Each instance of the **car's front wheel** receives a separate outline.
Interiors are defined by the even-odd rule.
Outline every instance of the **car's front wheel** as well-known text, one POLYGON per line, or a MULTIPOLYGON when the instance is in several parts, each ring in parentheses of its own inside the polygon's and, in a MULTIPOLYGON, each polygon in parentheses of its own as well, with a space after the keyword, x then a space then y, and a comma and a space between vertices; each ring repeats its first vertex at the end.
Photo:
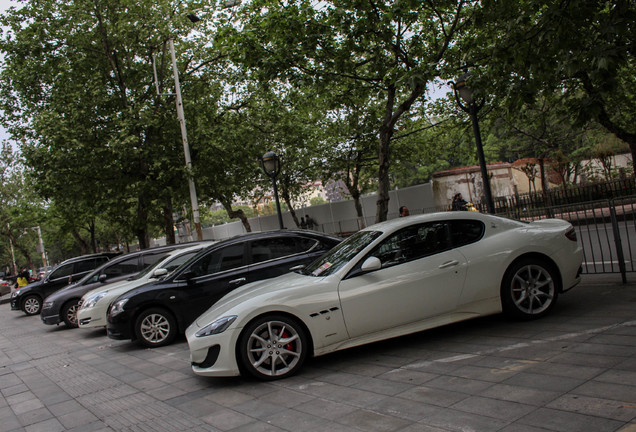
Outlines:
POLYGON ((287 377, 292 375, 298 371, 304 362, 309 348, 304 329, 293 319, 280 315, 272 315, 259 318, 248 325, 245 329, 239 341, 239 358, 244 371, 262 380, 273 380, 287 377))
POLYGON ((77 318, 78 304, 78 299, 74 299, 65 304, 62 309, 62 318, 67 327, 72 328, 78 328, 77 318))
POLYGON ((516 318, 525 319, 538 318, 548 313, 554 306, 557 300, 559 291, 559 280, 556 271, 553 266, 541 260, 533 259, 526 259, 513 264, 506 273, 501 290, 502 306, 505 313, 516 318))
POLYGON ((29 295, 31 296, 26 297, 23 303, 23 311, 28 315, 35 315, 41 313, 42 301, 39 296, 33 295, 29 295))
POLYGON ((137 340, 143 345, 150 348, 154 348, 168 345, 173 341, 176 336, 177 330, 176 322, 171 313, 163 309, 157 308, 153 308, 145 311, 137 318, 134 329, 137 340))

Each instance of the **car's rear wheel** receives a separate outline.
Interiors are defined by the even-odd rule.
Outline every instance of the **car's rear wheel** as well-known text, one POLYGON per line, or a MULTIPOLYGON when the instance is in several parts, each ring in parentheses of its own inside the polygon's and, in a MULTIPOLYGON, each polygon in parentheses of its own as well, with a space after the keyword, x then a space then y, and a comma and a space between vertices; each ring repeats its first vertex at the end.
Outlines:
POLYGON ((171 313, 163 309, 157 308, 154 308, 143 311, 136 321, 134 330, 138 342, 147 347, 152 348, 160 347, 170 344, 176 336, 177 331, 176 322, 171 313))
POLYGON ((554 306, 557 300, 559 291, 559 281, 557 273, 553 266, 542 260, 536 259, 524 259, 512 265, 507 271, 503 281, 501 292, 503 309, 505 313, 516 318, 525 319, 538 318, 548 313, 554 306))
POLYGON ((41 298, 35 295, 31 295, 26 297, 23 303, 23 311, 28 315, 35 315, 41 313, 42 302, 41 298))
POLYGON ((78 326, 77 318, 78 304, 78 299, 73 299, 64 305, 62 309, 62 318, 67 327, 72 328, 77 328, 78 326))
POLYGON ((292 375, 298 371, 304 362, 309 348, 304 329, 293 319, 280 315, 272 315, 259 318, 248 325, 245 329, 239 341, 239 358, 244 371, 262 380, 272 380, 284 378, 292 375))

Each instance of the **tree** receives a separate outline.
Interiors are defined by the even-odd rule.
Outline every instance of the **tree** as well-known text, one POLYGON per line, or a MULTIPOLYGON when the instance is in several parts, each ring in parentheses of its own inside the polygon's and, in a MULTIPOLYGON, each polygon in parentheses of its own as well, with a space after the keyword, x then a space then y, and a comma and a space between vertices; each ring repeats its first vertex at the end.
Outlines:
MULTIPOLYGON (((0 84, 5 125, 21 148, 38 193, 62 206, 73 208, 89 224, 99 214, 126 214, 131 206, 137 210, 127 224, 142 248, 148 246, 149 226, 153 224, 155 209, 174 198, 182 196, 184 172, 180 160, 172 156, 179 151, 178 126, 173 115, 174 101, 157 96, 153 82, 152 54, 167 41, 169 36, 178 37, 184 25, 179 18, 184 11, 183 5, 173 9, 168 2, 122 2, 114 0, 96 3, 84 0, 63 3, 43 0, 24 4, 22 8, 8 11, 1 22, 10 29, 3 37, 0 46, 5 55, 0 84)), ((159 67, 159 76, 165 75, 165 70, 159 67)))
POLYGON ((466 65, 478 68, 479 74, 474 87, 501 100, 510 112, 517 112, 523 105, 552 94, 567 95, 566 106, 577 125, 583 126, 592 120, 630 145, 633 161, 636 154, 636 111, 634 103, 636 79, 632 71, 635 64, 633 42, 636 38, 636 4, 629 0, 608 2, 599 0, 574 0, 563 2, 540 0, 527 0, 515 2, 499 2, 490 0, 482 2, 472 24, 479 29, 466 44, 466 65))
MULTIPOLYGON (((376 124, 378 140, 378 196, 376 221, 386 220, 388 212, 391 154, 391 141, 397 124, 412 107, 421 101, 428 84, 441 74, 445 67, 454 67, 455 43, 469 11, 464 0, 439 2, 410 0, 400 1, 363 2, 348 0, 340 0, 316 4, 308 0, 281 3, 267 0, 252 2, 244 8, 243 23, 240 31, 225 30, 225 34, 232 34, 235 38, 230 43, 233 48, 236 61, 258 71, 259 77, 264 81, 283 79, 291 85, 299 82, 324 88, 336 84, 344 91, 348 88, 366 89, 376 94, 382 105, 382 112, 376 124)), ((337 99, 341 92, 332 95, 337 99)))

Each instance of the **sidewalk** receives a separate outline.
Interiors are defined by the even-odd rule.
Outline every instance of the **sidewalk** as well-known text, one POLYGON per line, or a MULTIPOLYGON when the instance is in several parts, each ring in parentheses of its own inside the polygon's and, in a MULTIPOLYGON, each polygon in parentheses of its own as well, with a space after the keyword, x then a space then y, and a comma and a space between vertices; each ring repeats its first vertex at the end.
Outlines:
POLYGON ((0 428, 4 431, 84 431, 202 431, 265 432, 270 431, 405 432, 486 431, 509 432, 571 431, 584 432, 636 432, 636 283, 621 284, 620 275, 585 275, 581 284, 559 298, 555 310, 543 319, 526 322, 511 321, 499 315, 469 321, 311 359, 300 374, 289 379, 265 383, 239 378, 218 379, 198 377, 191 372, 187 344, 183 338, 173 345, 153 350, 143 349, 129 342, 109 340, 101 329, 93 331, 43 325, 39 319, 0 306, 0 428))

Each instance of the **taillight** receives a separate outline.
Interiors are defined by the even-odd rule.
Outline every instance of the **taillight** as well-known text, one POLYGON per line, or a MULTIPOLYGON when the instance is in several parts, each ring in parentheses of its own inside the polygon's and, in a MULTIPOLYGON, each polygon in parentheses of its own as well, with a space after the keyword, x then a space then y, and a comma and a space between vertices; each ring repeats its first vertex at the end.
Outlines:
POLYGON ((565 235, 569 240, 576 242, 577 240, 577 236, 576 232, 574 228, 572 228, 566 232, 565 235))

